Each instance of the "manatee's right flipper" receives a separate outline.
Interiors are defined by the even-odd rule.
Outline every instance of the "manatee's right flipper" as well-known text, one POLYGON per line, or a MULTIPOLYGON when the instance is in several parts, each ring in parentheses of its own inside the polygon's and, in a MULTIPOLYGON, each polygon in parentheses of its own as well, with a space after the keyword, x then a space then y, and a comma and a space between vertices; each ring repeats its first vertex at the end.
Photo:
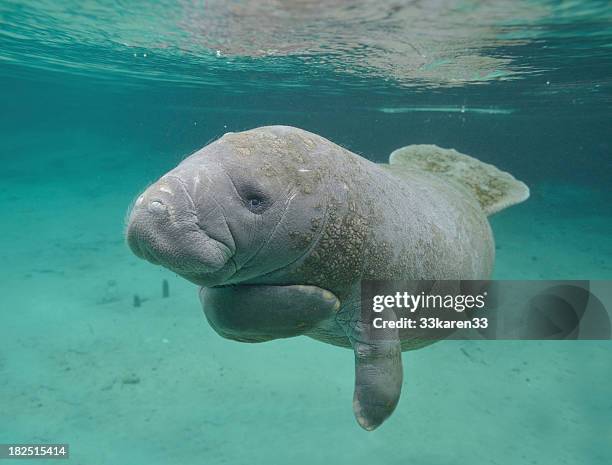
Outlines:
MULTIPOLYGON (((401 356, 401 343, 396 329, 377 329, 373 327, 371 321, 366 321, 358 316, 353 316, 350 321, 342 322, 342 317, 338 318, 339 323, 343 326, 354 350, 355 360, 355 385, 353 403, 353 408, 356 419, 360 426, 369 431, 373 430, 379 426, 391 415, 399 401, 401 391, 403 375, 401 356)), ((389 313, 379 315, 385 320, 396 320, 392 310, 384 310, 389 313)))
POLYGON ((315 286, 301 285, 276 286, 262 285, 246 286, 230 286, 200 289, 200 298, 206 317, 213 328, 220 336, 242 342, 262 342, 274 339, 291 337, 303 334, 310 330, 323 320, 333 317, 340 306, 340 302, 332 292, 315 286))
POLYGON ((410 145, 391 152, 388 165, 383 166, 401 177, 403 170, 418 170, 428 172, 447 179, 463 187, 475 197, 486 214, 490 215, 525 200, 529 197, 529 189, 524 183, 516 179, 510 174, 470 156, 463 154, 452 149, 446 149, 433 145, 410 145))

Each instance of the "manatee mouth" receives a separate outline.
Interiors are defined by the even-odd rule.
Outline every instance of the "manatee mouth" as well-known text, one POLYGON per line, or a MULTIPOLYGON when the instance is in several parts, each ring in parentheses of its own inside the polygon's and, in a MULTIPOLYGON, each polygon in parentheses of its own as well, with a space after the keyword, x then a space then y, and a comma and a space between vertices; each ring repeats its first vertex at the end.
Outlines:
POLYGON ((161 265, 181 275, 206 275, 216 273, 232 264, 233 253, 228 246, 207 236, 199 230, 187 231, 182 231, 176 241, 172 238, 165 238, 166 235, 134 222, 130 224, 127 236, 127 244, 135 255, 155 265, 161 265))
POLYGON ((187 189, 179 179, 167 175, 148 189, 137 199, 130 213, 126 233, 127 244, 135 255, 154 264, 163 266, 199 285, 205 285, 209 283, 220 283, 235 271, 233 257, 235 253, 235 246, 231 237, 218 239, 210 236, 200 225, 193 201, 187 189))
POLYGON ((129 235, 128 244, 135 255, 153 264, 163 266, 179 274, 200 274, 204 275, 216 273, 226 267, 232 258, 232 254, 228 247, 223 244, 209 238, 192 235, 187 248, 176 248, 159 241, 158 239, 152 240, 133 239, 133 235, 129 235))
POLYGON ((137 256, 155 265, 160 265, 161 263, 159 259, 155 257, 154 253, 148 248, 144 246, 141 242, 137 242, 128 240, 128 244, 133 253, 137 256))
POLYGON ((233 256, 226 263, 216 270, 184 271, 173 270, 178 274, 189 281, 203 288, 219 288, 237 286, 239 284, 224 284, 236 274, 237 270, 233 256))

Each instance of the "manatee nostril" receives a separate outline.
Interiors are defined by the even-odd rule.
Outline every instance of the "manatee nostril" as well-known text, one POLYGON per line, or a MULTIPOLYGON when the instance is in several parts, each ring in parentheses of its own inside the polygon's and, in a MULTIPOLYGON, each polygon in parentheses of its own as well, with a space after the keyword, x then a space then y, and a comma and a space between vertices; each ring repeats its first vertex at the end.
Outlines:
POLYGON ((165 205, 161 201, 156 199, 157 200, 152 200, 148 205, 148 210, 152 212, 153 213, 162 213, 166 211, 167 211, 167 209, 165 205))

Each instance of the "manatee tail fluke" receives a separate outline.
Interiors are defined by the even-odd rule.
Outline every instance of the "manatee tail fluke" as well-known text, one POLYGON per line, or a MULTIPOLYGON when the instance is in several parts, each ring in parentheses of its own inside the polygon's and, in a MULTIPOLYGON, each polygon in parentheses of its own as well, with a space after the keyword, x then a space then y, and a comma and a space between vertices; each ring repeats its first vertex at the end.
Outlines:
POLYGON ((474 158, 451 149, 446 149, 433 145, 411 145, 396 150, 391 153, 389 161, 391 170, 395 167, 413 169, 429 172, 449 179, 467 188, 476 198, 486 214, 490 215, 511 206, 525 201, 529 196, 529 189, 523 182, 519 181, 508 173, 500 170, 494 166, 480 161, 474 158))

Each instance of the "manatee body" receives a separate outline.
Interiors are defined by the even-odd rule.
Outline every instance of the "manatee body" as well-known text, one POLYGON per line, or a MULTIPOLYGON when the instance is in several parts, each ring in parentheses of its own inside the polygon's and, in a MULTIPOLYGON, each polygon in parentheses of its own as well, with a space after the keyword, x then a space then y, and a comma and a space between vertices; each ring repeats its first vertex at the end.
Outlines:
POLYGON ((360 284, 362 280, 424 279, 432 280, 487 279, 491 275, 494 259, 494 243, 487 215, 528 198, 528 188, 508 174, 453 150, 426 145, 407 146, 392 153, 389 164, 375 164, 313 133, 287 126, 269 126, 238 133, 229 133, 187 158, 138 197, 128 219, 127 240, 135 255, 166 267, 200 286, 200 298, 206 315, 213 328, 224 337, 247 343, 301 335, 354 350, 356 374, 353 408, 360 426, 371 431, 391 414, 399 399, 402 381, 401 351, 424 345, 406 332, 388 329, 381 338, 360 317, 360 284))

